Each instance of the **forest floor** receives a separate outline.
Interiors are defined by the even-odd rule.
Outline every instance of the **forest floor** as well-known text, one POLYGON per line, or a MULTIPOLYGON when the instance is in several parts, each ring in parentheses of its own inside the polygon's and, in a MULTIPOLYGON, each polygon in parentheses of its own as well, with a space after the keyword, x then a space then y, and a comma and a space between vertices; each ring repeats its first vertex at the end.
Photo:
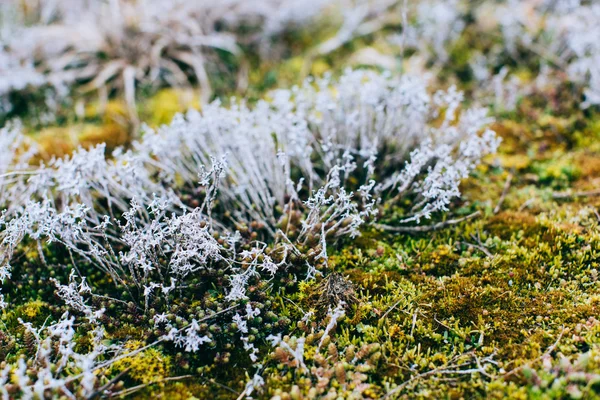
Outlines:
MULTIPOLYGON (((357 240, 342 239, 330 249, 328 272, 314 281, 296 282, 282 276, 278 291, 261 288, 272 312, 263 316, 263 322, 285 327, 290 336, 301 336, 310 330, 299 321, 307 310, 323 315, 332 297, 350 304, 327 346, 329 357, 314 353, 320 339, 308 333, 305 348, 305 361, 318 371, 310 378, 287 369, 288 355, 275 352, 272 364, 262 373, 267 385, 259 397, 289 399, 323 396, 350 396, 359 385, 369 385, 360 396, 376 398, 592 398, 600 394, 600 189, 600 113, 593 109, 580 110, 581 92, 566 84, 559 87, 537 89, 520 99, 514 110, 494 112, 493 128, 503 140, 497 155, 490 156, 462 186, 462 204, 454 218, 478 215, 456 223, 440 220, 436 228, 421 232, 386 232, 367 227, 357 240), (349 366, 354 358, 365 361, 358 367, 349 366)), ((239 366, 235 351, 231 357, 218 349, 192 354, 185 353, 162 344, 125 359, 113 368, 131 395, 140 398, 238 398, 250 377, 239 366)), ((44 128, 25 122, 26 129, 43 147, 42 159, 69 154, 75 146, 107 142, 110 148, 129 142, 133 128, 124 105, 114 99, 101 114, 90 105, 81 119, 66 113, 59 124, 44 128)), ((41 271, 36 255, 23 251, 15 264, 14 281, 6 291, 22 303, 2 312, 1 324, 22 341, 16 344, 0 338, 0 357, 32 353, 18 319, 41 324, 50 316, 62 313, 46 280, 56 272, 41 271)), ((218 96, 243 95, 260 99, 272 87, 288 87, 301 82, 305 73, 342 72, 358 49, 379 46, 377 35, 354 41, 326 57, 308 58, 301 43, 280 65, 254 65, 246 91, 222 89, 218 96)), ((152 126, 168 123, 174 114, 190 107, 198 108, 193 90, 165 89, 138 101, 139 120, 152 126)), ((124 316, 124 322, 110 332, 114 339, 126 340, 132 350, 145 345, 152 336, 150 320, 124 316)), ((463 43, 459 43, 451 61, 440 70, 440 88, 453 83, 468 93, 471 89, 469 79, 461 77, 463 43)), ((52 262, 53 255, 49 247, 45 258, 52 262)))

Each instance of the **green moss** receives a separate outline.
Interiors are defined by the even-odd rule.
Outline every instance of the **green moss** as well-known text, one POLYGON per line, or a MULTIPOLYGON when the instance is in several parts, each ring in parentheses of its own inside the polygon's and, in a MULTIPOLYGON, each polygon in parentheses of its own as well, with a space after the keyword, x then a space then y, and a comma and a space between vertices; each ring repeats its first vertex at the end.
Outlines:
MULTIPOLYGON (((170 357, 163 354, 158 350, 154 348, 150 348, 140 352, 136 352, 134 356, 123 358, 110 367, 115 371, 115 374, 123 371, 127 371, 127 377, 131 379, 136 383, 149 384, 156 383, 161 384, 165 377, 171 376, 171 362, 170 357)), ((136 351, 144 346, 144 343, 139 341, 128 341, 124 347, 127 351, 132 352, 136 351)))

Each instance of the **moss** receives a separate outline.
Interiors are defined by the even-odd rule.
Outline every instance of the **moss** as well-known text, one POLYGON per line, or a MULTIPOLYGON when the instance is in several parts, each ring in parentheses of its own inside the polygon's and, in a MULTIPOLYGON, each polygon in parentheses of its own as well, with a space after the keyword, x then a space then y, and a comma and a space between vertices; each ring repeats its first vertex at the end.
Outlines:
POLYGON ((160 383, 166 377, 171 375, 171 357, 163 354, 158 350, 154 348, 149 348, 140 352, 137 351, 144 347, 144 343, 140 341, 132 341, 125 342, 124 348, 129 352, 136 352, 133 356, 124 358, 113 364, 111 367, 116 373, 127 371, 126 376, 137 383, 145 384, 160 383))
POLYGON ((108 123, 104 125, 85 124, 82 128, 78 136, 78 143, 85 148, 89 148, 102 143, 106 144, 107 149, 109 152, 119 146, 121 146, 127 143, 129 136, 128 131, 120 125, 113 123, 108 123))
POLYGON ((43 324, 50 310, 50 305, 44 301, 38 300, 32 300, 16 307, 3 316, 4 323, 9 326, 13 326, 15 327, 19 325, 18 320, 20 319, 25 322, 29 322, 40 325, 43 324))
POLYGON ((23 318, 27 318, 27 320, 31 320, 39 316, 42 308, 47 307, 47 304, 39 300, 36 300, 31 302, 27 303, 18 310, 17 309, 17 314, 21 314, 23 318))
POLYGON ((200 110, 200 96, 198 90, 188 89, 183 89, 167 88, 159 91, 140 106, 143 120, 147 122, 152 127, 157 127, 161 125, 170 123, 175 114, 185 112, 190 109, 200 110))
POLYGON ((62 127, 53 127, 49 128, 43 129, 36 133, 34 137, 39 146, 39 155, 42 160, 49 160, 54 156, 59 157, 63 157, 71 154, 76 147, 77 128, 70 127, 66 128, 62 127))

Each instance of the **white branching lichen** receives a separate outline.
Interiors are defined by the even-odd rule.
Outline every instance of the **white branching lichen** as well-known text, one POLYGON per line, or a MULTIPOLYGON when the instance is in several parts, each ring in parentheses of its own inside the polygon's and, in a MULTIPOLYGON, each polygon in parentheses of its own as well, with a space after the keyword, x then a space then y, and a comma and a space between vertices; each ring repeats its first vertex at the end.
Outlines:
MULTIPOLYGON (((154 327, 161 331, 160 340, 190 353, 215 344, 213 334, 194 315, 167 317, 172 301, 202 285, 214 285, 224 304, 220 312, 206 308, 206 319, 230 311, 243 347, 253 364, 260 360, 260 349, 254 342, 251 326, 262 311, 248 303, 256 286, 290 274, 290 280, 311 279, 328 268, 328 248, 337 240, 360 235, 362 226, 388 218, 382 207, 402 204, 403 214, 379 226, 412 226, 451 210, 452 203, 460 197, 460 184, 486 156, 495 152, 500 140, 488 127, 491 121, 484 109, 464 107, 462 93, 453 88, 431 93, 424 78, 347 70, 337 81, 328 76, 288 90, 278 90, 252 107, 236 101, 228 108, 216 102, 177 118, 154 132, 147 127, 145 135, 128 149, 117 149, 108 157, 104 145, 78 150, 70 156, 35 168, 27 162, 33 153, 19 151, 22 137, 14 127, 0 130, 0 142, 9 144, 3 151, 0 200, 5 209, 0 218, 0 278, 11 279, 11 261, 20 244, 35 243, 42 265, 52 268, 44 257, 44 246, 62 249, 74 271, 80 266, 95 267, 117 287, 133 313, 151 314, 154 327), (239 312, 245 302, 245 315, 239 312)), ((73 273, 67 286, 56 281, 57 295, 89 324, 101 326, 102 310, 92 310, 84 296, 92 296, 86 277, 73 273)), ((110 350, 99 347, 87 355, 72 355, 83 389, 92 391, 98 357, 110 350)), ((305 370, 303 336, 292 347, 279 335, 270 335, 268 340, 290 353, 299 369, 305 370)), ((331 312, 319 348, 345 312, 340 304, 331 312)), ((29 376, 16 367, 24 388, 30 387, 29 376)), ((60 386, 62 381, 48 381, 41 369, 37 379, 60 386)), ((6 299, 0 296, 0 305, 6 307, 6 299)))
MULTIPOLYGON (((252 109, 242 105, 226 108, 215 102, 200 113, 192 112, 156 132, 149 132, 128 151, 116 150, 111 159, 105 158, 103 146, 77 151, 70 157, 33 169, 26 167, 10 145, 5 169, 5 203, 8 207, 0 220, 3 276, 8 278, 11 254, 24 239, 61 245, 77 258, 93 264, 117 281, 140 290, 145 302, 183 286, 188 277, 223 268, 229 272, 228 301, 245 300, 248 282, 261 276, 272 277, 288 263, 287 257, 317 239, 320 249, 313 262, 327 262, 327 246, 329 238, 359 235, 361 226, 380 217, 378 205, 409 198, 414 207, 395 224, 409 224, 432 218, 436 213, 448 211, 452 200, 460 196, 459 185, 486 155, 495 152, 500 140, 486 126, 491 122, 484 109, 462 109, 462 94, 454 89, 429 95, 425 83, 414 77, 395 77, 362 71, 348 71, 336 82, 327 78, 285 91, 274 91, 271 102, 261 101, 252 109), (230 221, 214 211, 216 201, 225 204, 236 227, 258 222, 277 243, 275 249, 256 241, 252 250, 237 251, 235 239, 227 247, 213 237, 216 232, 232 240, 236 235, 230 221), (203 199, 195 208, 186 203, 184 193, 191 190, 203 199), (295 227, 289 226, 294 218, 300 219, 295 227), (394 171, 383 176, 382 169, 394 171), (442 123, 431 124, 434 118, 442 123)), ((2 130, 2 141, 18 141, 13 130, 2 130)), ((315 276, 314 267, 309 264, 309 276, 315 276)))

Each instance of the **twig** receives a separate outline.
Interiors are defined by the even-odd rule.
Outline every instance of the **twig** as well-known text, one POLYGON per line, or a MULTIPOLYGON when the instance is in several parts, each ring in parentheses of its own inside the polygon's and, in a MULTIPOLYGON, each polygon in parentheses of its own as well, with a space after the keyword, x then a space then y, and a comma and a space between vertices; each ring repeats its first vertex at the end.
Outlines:
POLYGON ((492 377, 491 375, 486 372, 484 366, 483 367, 479 359, 476 355, 473 355, 474 358, 478 367, 478 372, 491 379, 492 377))
POLYGON ((493 254, 489 252, 486 248, 480 245, 473 244, 468 242, 462 241, 463 242, 458 242, 460 243, 470 247, 472 247, 481 251, 488 257, 492 258, 493 256, 493 254))
POLYGON ((396 306, 400 303, 402 299, 400 300, 399 300, 388 309, 380 319, 381 322, 396 306))
POLYGON ((404 227, 396 227, 388 225, 382 224, 374 224, 375 228, 381 229, 392 232, 404 232, 409 233, 428 232, 441 229, 449 226, 457 224, 462 222, 476 217, 482 213, 480 211, 476 211, 476 212, 461 218, 444 221, 435 224, 422 226, 404 227))
MULTIPOLYGON (((215 385, 232 393, 237 395, 240 393, 230 387, 220 383, 214 380, 208 380, 208 383, 211 384, 215 385)), ((246 391, 242 392, 245 393, 245 392, 246 391)))
POLYGON ((121 372, 113 378, 107 383, 98 389, 88 397, 87 396, 87 400, 91 400, 95 398, 104 392, 132 369, 129 367, 121 372))
POLYGON ((417 314, 419 310, 418 309, 414 312, 412 320, 412 324, 410 334, 411 338, 413 336, 415 325, 416 327, 417 318, 417 314))
POLYGON ((494 209, 492 213, 496 214, 500 211, 503 203, 505 199, 510 188, 513 177, 513 173, 509 173, 506 180, 501 196, 498 203, 494 209))
POLYGON ((535 198, 531 198, 526 201, 519 207, 518 211, 521 212, 526 208, 532 203, 535 201, 535 198))
POLYGON ((552 64, 556 67, 563 71, 567 71, 567 66, 563 60, 556 56, 548 52, 541 46, 531 43, 528 46, 529 50, 530 50, 534 53, 547 61, 552 64))
POLYGON ((526 366, 528 366, 533 364, 543 359, 555 350, 555 349, 558 345, 566 329, 565 330, 564 326, 556 341, 539 357, 529 362, 515 368, 508 372, 503 375, 503 379, 514 374, 522 369, 526 366))
POLYGON ((12 171, 2 174, 0 174, 0 178, 22 175, 34 175, 39 174, 39 171, 12 171))
MULTIPOLYGON (((106 299, 117 302, 127 305, 129 305, 129 303, 125 301, 111 297, 103 295, 99 295, 92 293, 91 294, 92 298, 93 297, 106 299)), ((135 306, 137 310, 142 310, 141 308, 136 305, 137 306, 135 306)), ((81 273, 80 276, 82 276, 81 273)))
POLYGON ((144 388, 152 385, 164 382, 180 380, 190 378, 193 376, 191 375, 182 375, 184 376, 170 377, 161 379, 148 383, 135 386, 110 394, 110 397, 115 397, 126 396, 144 388))
POLYGON ((306 314, 302 308, 296 303, 290 299, 284 296, 282 296, 282 298, 289 302, 299 309, 303 314, 306 314))
MULTIPOLYGON (((490 377, 475 355, 471 351, 471 355, 475 360, 475 364, 477 364, 479 368, 459 369, 462 367, 473 364, 473 361, 467 362, 460 364, 450 364, 450 362, 444 365, 422 373, 415 375, 392 390, 387 393, 382 399, 386 399, 394 395, 402 390, 411 383, 419 379, 438 374, 447 375, 462 375, 476 373, 480 373, 485 376, 490 377), (455 368, 457 369, 450 369, 455 368)), ((470 354, 466 353, 455 357, 451 362, 458 359, 458 358, 470 354)), ((484 360, 490 362, 487 358, 484 360)))
POLYGON ((581 192, 557 192, 553 193, 552 198, 555 199, 567 199, 571 198, 588 197, 600 196, 600 189, 596 189, 596 190, 585 191, 581 192))
POLYGON ((452 328, 438 320, 437 317, 437 315, 434 315, 434 321, 436 322, 447 329, 448 331, 453 332, 454 330, 452 328))

